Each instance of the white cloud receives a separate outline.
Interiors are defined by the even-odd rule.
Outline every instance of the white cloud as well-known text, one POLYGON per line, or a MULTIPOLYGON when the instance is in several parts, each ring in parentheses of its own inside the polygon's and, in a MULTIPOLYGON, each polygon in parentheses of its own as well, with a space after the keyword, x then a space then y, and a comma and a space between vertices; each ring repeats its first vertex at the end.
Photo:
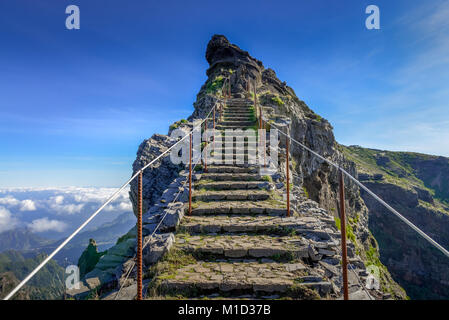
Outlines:
POLYGON ((32 221, 28 226, 32 232, 37 232, 35 233, 50 231, 62 232, 67 228, 67 224, 61 221, 55 220, 50 220, 46 217, 38 219, 32 221))
POLYGON ((17 225, 18 221, 13 217, 12 216, 9 210, 5 208, 0 206, 0 233, 14 228, 17 225))
POLYGON ((21 202, 20 211, 34 211, 36 210, 36 206, 33 200, 27 199, 22 201, 21 202))
POLYGON ((0 204, 11 206, 13 206, 19 204, 19 200, 18 200, 11 196, 7 196, 3 198, 0 198, 0 204))
POLYGON ((128 202, 122 202, 118 205, 118 209, 125 211, 130 211, 132 210, 132 206, 130 201, 126 201, 128 202))
POLYGON ((52 203, 48 206, 53 212, 54 213, 60 215, 68 214, 70 215, 74 214, 79 213, 81 212, 85 205, 86 204, 62 204, 52 203))
POLYGON ((58 205, 62 204, 64 200, 64 196, 60 195, 53 197, 54 203, 58 205))

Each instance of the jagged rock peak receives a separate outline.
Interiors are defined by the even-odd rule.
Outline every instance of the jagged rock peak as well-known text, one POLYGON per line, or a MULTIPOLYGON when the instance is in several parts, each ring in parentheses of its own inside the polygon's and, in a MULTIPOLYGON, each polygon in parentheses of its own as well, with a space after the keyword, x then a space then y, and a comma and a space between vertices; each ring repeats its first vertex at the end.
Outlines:
POLYGON ((227 38, 223 35, 219 35, 215 34, 211 39, 208 44, 206 52, 206 59, 209 63, 210 67, 207 72, 208 76, 214 68, 218 66, 226 68, 230 68, 235 69, 239 68, 239 66, 244 65, 247 67, 253 68, 260 72, 265 69, 262 62, 250 56, 248 52, 241 49, 235 44, 231 44, 227 38))

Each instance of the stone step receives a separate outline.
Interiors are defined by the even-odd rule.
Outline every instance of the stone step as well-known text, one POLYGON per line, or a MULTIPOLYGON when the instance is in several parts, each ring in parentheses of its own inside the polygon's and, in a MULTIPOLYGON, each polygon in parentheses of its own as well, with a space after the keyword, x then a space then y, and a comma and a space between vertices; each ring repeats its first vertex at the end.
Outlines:
MULTIPOLYGON (((221 135, 223 142, 225 142, 225 138, 227 137, 231 137, 232 136, 234 141, 237 139, 242 139, 247 140, 249 135, 251 135, 251 134, 255 137, 257 137, 258 131, 257 129, 252 127, 248 128, 236 127, 237 128, 223 127, 217 126, 216 129, 217 130, 216 135, 221 135), (230 129, 231 133, 230 134, 226 134, 226 129, 230 129), (235 132, 232 130, 237 130, 235 129, 239 129, 243 131, 244 132, 235 132), (249 130, 249 132, 245 134, 244 130, 249 130)), ((217 140, 218 142, 218 137, 217 140)))
MULTIPOLYGON (((286 217, 261 215, 247 216, 228 216, 218 215, 216 216, 185 216, 181 224, 183 230, 191 234, 200 233, 252 233, 275 234, 286 235, 291 234, 293 230, 301 229, 301 230, 318 228, 319 224, 319 219, 310 217, 300 217, 296 216, 286 217)), ((324 241, 323 244, 328 244, 328 246, 321 246, 323 249, 332 247, 329 241, 324 241)))
POLYGON ((224 121, 220 122, 219 126, 238 126, 247 127, 251 126, 255 124, 255 121, 224 121))
POLYGON ((227 116, 229 117, 223 117, 220 122, 217 122, 217 125, 222 124, 224 122, 230 121, 234 121, 255 122, 254 118, 252 117, 231 117, 227 116))
POLYGON ((253 120, 255 119, 254 114, 250 113, 225 113, 221 116, 223 117, 217 121, 220 122, 221 122, 225 120, 233 120, 237 118, 244 118, 247 120, 253 120))
POLYGON ((228 181, 224 182, 210 181, 205 182, 204 180, 196 184, 195 187, 196 189, 217 190, 236 190, 245 189, 243 190, 252 189, 260 189, 269 187, 269 183, 264 181, 228 181))
MULTIPOLYGON (((221 152, 222 155, 232 155, 230 154, 239 155, 246 155, 249 153, 254 156, 257 155, 258 150, 256 145, 256 147, 251 146, 251 148, 247 148, 235 147, 237 146, 231 147, 221 146, 221 152)), ((220 147, 217 143, 215 147, 217 151, 217 157, 220 150, 218 150, 220 147)), ((212 151, 211 154, 215 156, 215 151, 212 151)))
POLYGON ((300 262, 289 263, 285 264, 266 259, 266 263, 260 263, 256 260, 242 260, 242 262, 217 262, 219 263, 201 261, 174 269, 167 268, 166 272, 157 276, 157 293, 161 295, 168 294, 172 295, 179 294, 188 297, 193 297, 203 293, 211 292, 229 295, 236 294, 240 295, 244 293, 257 295, 276 294, 302 299, 315 299, 319 298, 317 291, 323 296, 331 293, 332 289, 331 283, 324 280, 317 282, 307 282, 309 274, 307 268, 300 262))
POLYGON ((233 120, 237 118, 243 118, 246 120, 254 120, 255 118, 254 114, 250 112, 240 112, 236 113, 234 112, 226 112, 228 113, 223 113, 221 118, 219 118, 218 122, 226 120, 233 120))
POLYGON ((228 100, 225 106, 226 107, 249 107, 254 105, 254 102, 252 101, 243 101, 233 102, 228 100))
POLYGON ((229 190, 227 191, 195 191, 192 197, 194 201, 210 202, 208 201, 238 201, 236 200, 243 201, 255 201, 266 200, 270 198, 270 193, 266 191, 262 190, 229 190))
POLYGON ((299 236, 260 235, 217 235, 213 234, 199 235, 180 234, 176 239, 176 243, 175 248, 194 255, 203 259, 210 255, 208 259, 225 258, 273 258, 284 262, 309 257, 308 242, 299 236))
MULTIPOLYGON (((234 161, 239 162, 239 159, 241 163, 242 162, 251 160, 253 162, 251 163, 256 163, 256 156, 257 155, 253 154, 248 155, 247 153, 243 154, 234 154, 230 153, 228 154, 222 153, 221 158, 223 160, 227 159, 229 157, 230 160, 232 155, 233 162, 234 161)), ((217 154, 217 159, 220 159, 217 154)))
POLYGON ((250 113, 254 113, 253 109, 247 108, 226 108, 222 111, 225 113, 238 113, 243 112, 250 113))
POLYGON ((210 202, 197 202, 192 205, 192 215, 198 216, 199 215, 247 215, 266 214, 280 216, 286 215, 286 205, 285 201, 267 200, 262 201, 232 201, 210 202))
POLYGON ((209 173, 204 173, 201 175, 201 179, 216 181, 264 181, 263 178, 259 174, 255 173, 217 173, 207 172, 209 173))
POLYGON ((260 168, 256 167, 241 167, 222 165, 210 165, 212 166, 208 166, 208 172, 211 173, 258 173, 260 168))
POLYGON ((223 116, 231 115, 244 116, 254 116, 254 112, 251 110, 224 110, 223 112, 223 116))
MULTIPOLYGON (((240 142, 239 147, 243 147, 247 149, 249 144, 248 143, 248 138, 243 136, 233 137, 232 141, 232 145, 226 141, 226 136, 222 136, 222 141, 218 138, 218 134, 215 142, 216 146, 220 146, 220 144, 223 148, 227 147, 230 148, 230 147, 234 148, 237 147, 237 142, 240 142)), ((254 148, 254 145, 257 144, 257 138, 256 140, 252 142, 251 147, 252 148, 254 148)))
POLYGON ((250 125, 218 125, 216 126, 216 130, 237 130, 239 129, 244 130, 251 129, 255 129, 255 124, 253 123, 250 125))
POLYGON ((226 100, 226 106, 241 105, 252 105, 254 104, 253 100, 238 98, 233 98, 226 100))
POLYGON ((209 172, 207 173, 203 173, 201 179, 216 181, 264 181, 263 178, 259 174, 255 173, 213 173, 209 172))
MULTIPOLYGON (((231 160, 221 159, 221 162, 214 162, 213 165, 216 166, 228 166, 247 167, 253 167, 258 164, 257 163, 255 160, 254 162, 252 158, 250 159, 244 159, 242 162, 241 159, 233 159, 231 160)), ((213 164, 211 163, 210 163, 211 165, 213 164)))

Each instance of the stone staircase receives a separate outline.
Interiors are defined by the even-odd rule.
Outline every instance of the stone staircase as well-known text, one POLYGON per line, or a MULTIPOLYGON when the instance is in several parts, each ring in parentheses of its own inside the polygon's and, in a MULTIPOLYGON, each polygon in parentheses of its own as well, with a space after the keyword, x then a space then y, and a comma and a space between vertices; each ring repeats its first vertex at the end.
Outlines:
MULTIPOLYGON (((147 294, 147 299, 162 296, 166 298, 257 298, 297 298, 301 299, 336 298, 340 295, 341 282, 340 259, 337 253, 339 235, 335 227, 334 221, 326 215, 315 215, 293 212, 291 217, 286 217, 286 203, 269 178, 258 175, 258 168, 247 163, 235 164, 217 165, 210 165, 195 184, 192 205, 192 216, 185 215, 175 234, 175 244, 162 260, 150 269, 148 276, 153 279, 147 294)), ((250 101, 243 99, 231 99, 224 110, 223 119, 217 126, 218 130, 235 129, 244 129, 256 125, 254 111, 250 101)), ((351 279, 352 292, 360 291, 355 279, 351 279)), ((364 265, 358 272, 363 275, 364 265)), ((234 152, 242 152, 236 148, 234 143, 234 152)))

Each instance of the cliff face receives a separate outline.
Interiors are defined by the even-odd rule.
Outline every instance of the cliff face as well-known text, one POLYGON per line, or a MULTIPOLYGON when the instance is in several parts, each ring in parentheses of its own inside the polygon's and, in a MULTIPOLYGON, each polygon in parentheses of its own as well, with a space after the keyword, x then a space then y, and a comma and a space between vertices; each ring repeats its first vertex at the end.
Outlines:
MULTIPOLYGON (((446 248, 449 247, 449 236, 447 231, 449 227, 449 158, 414 153, 381 151, 352 146, 343 148, 346 155, 356 163, 359 174, 359 179, 369 188, 396 209, 408 219, 446 248)), ((430 245, 401 221, 383 208, 367 194, 361 193, 369 210, 369 227, 378 241, 381 255, 381 260, 389 269, 396 281, 404 287, 411 298, 416 299, 449 299, 449 275, 447 271, 449 267, 449 261, 444 255, 430 245)))
MULTIPOLYGON (((197 99, 194 105, 195 109, 192 115, 188 120, 204 117, 216 101, 212 96, 220 97, 224 79, 229 78, 231 85, 231 92, 234 97, 245 97, 253 100, 255 90, 258 102, 262 107, 264 116, 272 124, 318 153, 338 164, 352 174, 356 176, 356 168, 354 162, 346 160, 334 137, 331 124, 325 119, 315 113, 302 101, 297 97, 293 89, 284 82, 278 79, 273 69, 263 67, 262 62, 250 56, 249 53, 230 43, 224 36, 214 35, 208 45, 206 52, 206 58, 210 65, 207 71, 208 78, 197 95, 197 99), (252 93, 247 93, 246 88, 252 93)), ((292 142, 291 147, 291 154, 293 158, 295 186, 304 189, 307 196, 318 203, 323 208, 333 213, 338 218, 338 172, 292 142)), ((355 249, 367 265, 375 265, 379 267, 381 272, 381 282, 384 290, 391 293, 394 297, 405 298, 405 292, 393 280, 388 271, 380 262, 378 258, 378 246, 368 227, 368 210, 361 198, 359 188, 350 181, 345 179, 346 189, 346 203, 349 227, 355 243, 355 249)), ((285 138, 281 136, 280 148, 285 147, 285 138)))

